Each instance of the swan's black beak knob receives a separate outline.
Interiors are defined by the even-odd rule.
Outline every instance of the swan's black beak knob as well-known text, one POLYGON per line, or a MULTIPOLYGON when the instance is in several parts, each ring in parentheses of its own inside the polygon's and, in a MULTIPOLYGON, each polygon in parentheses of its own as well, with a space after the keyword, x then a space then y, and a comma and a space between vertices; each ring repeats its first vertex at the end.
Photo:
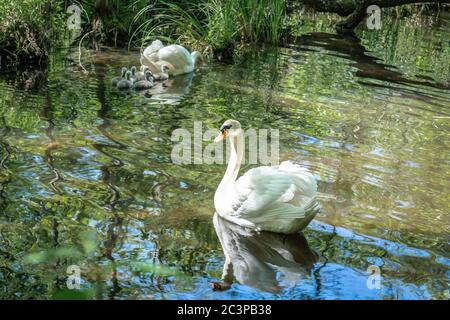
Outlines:
POLYGON ((220 132, 218 136, 215 138, 214 142, 219 142, 223 140, 228 134, 228 130, 231 128, 231 125, 222 125, 220 128, 220 132))
POLYGON ((233 126, 231 125, 222 125, 220 128, 220 130, 222 133, 227 130, 228 130, 233 126))

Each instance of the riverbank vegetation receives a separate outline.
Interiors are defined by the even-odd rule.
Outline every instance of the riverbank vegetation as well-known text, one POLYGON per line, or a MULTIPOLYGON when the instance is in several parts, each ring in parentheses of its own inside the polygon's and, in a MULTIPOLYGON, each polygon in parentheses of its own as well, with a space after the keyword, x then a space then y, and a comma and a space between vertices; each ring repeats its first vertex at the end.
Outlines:
MULTIPOLYGON (((220 58, 232 55, 235 49, 258 43, 279 44, 293 34, 297 25, 301 24, 302 16, 305 12, 326 11, 327 8, 318 6, 322 1, 254 0, 179 0, 175 1, 159 0, 150 1, 146 0, 82 0, 73 2, 80 8, 80 30, 74 35, 73 31, 67 29, 67 20, 70 14, 65 12, 72 2, 59 0, 17 0, 0 3, 0 10, 2 17, 0 21, 0 68, 22 65, 45 65, 50 49, 65 46, 91 47, 96 50, 102 45, 133 48, 144 46, 157 37, 168 42, 177 42, 196 50, 200 50, 205 54, 220 58), (314 2, 318 2, 316 6, 310 6, 314 2)), ((449 9, 448 5, 436 3, 401 6, 385 9, 393 16, 438 14, 442 11, 449 9)), ((326 15, 334 18, 333 24, 338 24, 344 11, 326 15)), ((337 12, 332 8, 328 8, 330 12, 337 12)), ((352 12, 351 8, 344 13, 352 12)))
POLYGON ((158 35, 171 41, 178 41, 208 52, 223 53, 232 51, 237 45, 260 42, 278 43, 282 37, 286 16, 286 4, 284 0, 231 0, 227 1, 215 0, 209 0, 196 3, 184 4, 163 1, 146 7, 135 16, 136 20, 145 15, 153 17, 136 27, 132 35, 131 40, 139 39, 143 45, 158 35))
POLYGON ((65 29, 66 17, 65 13, 64 2, 50 0, 46 1, 38 0, 16 0, 12 1, 0 1, 0 68, 7 66, 14 66, 21 62, 37 65, 45 64, 51 47, 60 45, 61 41, 61 31, 65 29))

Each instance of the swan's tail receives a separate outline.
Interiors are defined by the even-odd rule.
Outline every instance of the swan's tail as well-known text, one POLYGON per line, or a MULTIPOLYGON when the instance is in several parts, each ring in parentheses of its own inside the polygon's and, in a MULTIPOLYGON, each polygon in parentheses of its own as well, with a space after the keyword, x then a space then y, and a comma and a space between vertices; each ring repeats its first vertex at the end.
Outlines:
POLYGON ((279 164, 279 170, 283 171, 289 174, 293 178, 297 191, 300 195, 307 196, 311 198, 315 197, 317 190, 317 183, 315 178, 313 174, 306 168, 299 165, 288 160, 283 162, 279 164))
POLYGON ((314 217, 319 211, 320 213, 321 208, 320 203, 315 199, 317 198, 312 198, 304 207, 305 216, 313 215, 314 217))
POLYGON ((302 230, 307 227, 307 226, 314 218, 320 211, 321 209, 320 203, 314 198, 312 200, 305 205, 304 210, 305 214, 305 218, 300 220, 296 221, 295 226, 296 227, 292 228, 297 230, 295 232, 302 230))

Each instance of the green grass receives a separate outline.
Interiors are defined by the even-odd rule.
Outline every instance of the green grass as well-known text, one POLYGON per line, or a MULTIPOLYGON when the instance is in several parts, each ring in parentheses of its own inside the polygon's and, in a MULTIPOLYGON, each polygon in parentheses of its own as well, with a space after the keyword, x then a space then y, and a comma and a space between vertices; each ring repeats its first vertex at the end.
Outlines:
MULTIPOLYGON (((58 47, 65 41, 66 46, 72 41, 72 45, 78 45, 81 37, 83 46, 92 44, 96 49, 102 44, 124 47, 143 47, 157 38, 167 42, 181 43, 193 50, 199 50, 206 54, 215 54, 220 55, 232 53, 245 44, 267 43, 278 44, 296 27, 295 19, 296 11, 290 14, 291 18, 287 17, 287 0, 99 0, 80 0, 72 2, 82 7, 81 18, 82 35, 67 40, 66 23, 68 17, 64 8, 71 3, 63 0, 12 0, 0 2, 0 64, 7 65, 38 65, 45 64, 50 48, 58 47)), ((395 16, 410 15, 418 15, 448 10, 448 6, 427 4, 390 8, 387 12, 395 16)))
POLYGON ((165 1, 158 1, 142 9, 135 17, 135 27, 131 36, 130 43, 142 46, 153 39, 158 38, 184 43, 191 47, 198 49, 217 51, 226 50, 234 47, 240 43, 249 43, 264 42, 277 43, 281 40, 283 22, 285 18, 285 0, 206 0, 204 1, 181 4, 165 1), (147 15, 152 18, 140 24, 137 22, 147 15))
MULTIPOLYGON (((146 0, 99 0, 95 1, 89 0, 79 0, 78 4, 82 7, 87 16, 84 23, 91 23, 96 20, 101 20, 101 24, 94 27, 99 29, 96 30, 95 39, 108 45, 121 46, 125 45, 128 43, 130 32, 130 26, 135 22, 135 15, 148 5, 152 1, 146 0)), ((143 24, 148 17, 142 16, 140 20, 137 21, 143 24)))
POLYGON ((50 42, 54 39, 59 37, 60 31, 65 24, 63 2, 54 0, 15 0, 13 1, 0 1, 0 10, 1 14, 0 23, 0 55, 3 59, 2 64, 9 65, 16 65, 22 61, 33 62, 44 65, 48 54, 50 42))

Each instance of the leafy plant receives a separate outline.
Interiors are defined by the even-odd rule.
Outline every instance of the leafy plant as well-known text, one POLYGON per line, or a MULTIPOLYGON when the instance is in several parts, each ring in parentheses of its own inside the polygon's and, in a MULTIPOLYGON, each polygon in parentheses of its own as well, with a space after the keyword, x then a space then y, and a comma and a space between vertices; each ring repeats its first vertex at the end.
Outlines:
POLYGON ((185 5, 164 1, 159 1, 142 9, 135 17, 134 24, 141 20, 144 15, 152 18, 136 26, 130 40, 132 44, 135 39, 140 39, 141 46, 156 38, 160 38, 184 43, 197 49, 220 51, 232 48, 239 43, 255 43, 260 41, 274 43, 278 43, 281 38, 281 32, 285 15, 285 1, 267 0, 262 1, 254 0, 208 0, 200 2, 193 2, 185 5))
POLYGON ((0 56, 6 57, 7 63, 13 65, 25 60, 29 63, 34 60, 39 64, 44 64, 48 55, 50 42, 60 39, 61 32, 65 27, 63 4, 61 1, 51 0, 44 1, 36 0, 17 0, 15 1, 0 1, 0 8, 1 15, 0 24, 0 56))

